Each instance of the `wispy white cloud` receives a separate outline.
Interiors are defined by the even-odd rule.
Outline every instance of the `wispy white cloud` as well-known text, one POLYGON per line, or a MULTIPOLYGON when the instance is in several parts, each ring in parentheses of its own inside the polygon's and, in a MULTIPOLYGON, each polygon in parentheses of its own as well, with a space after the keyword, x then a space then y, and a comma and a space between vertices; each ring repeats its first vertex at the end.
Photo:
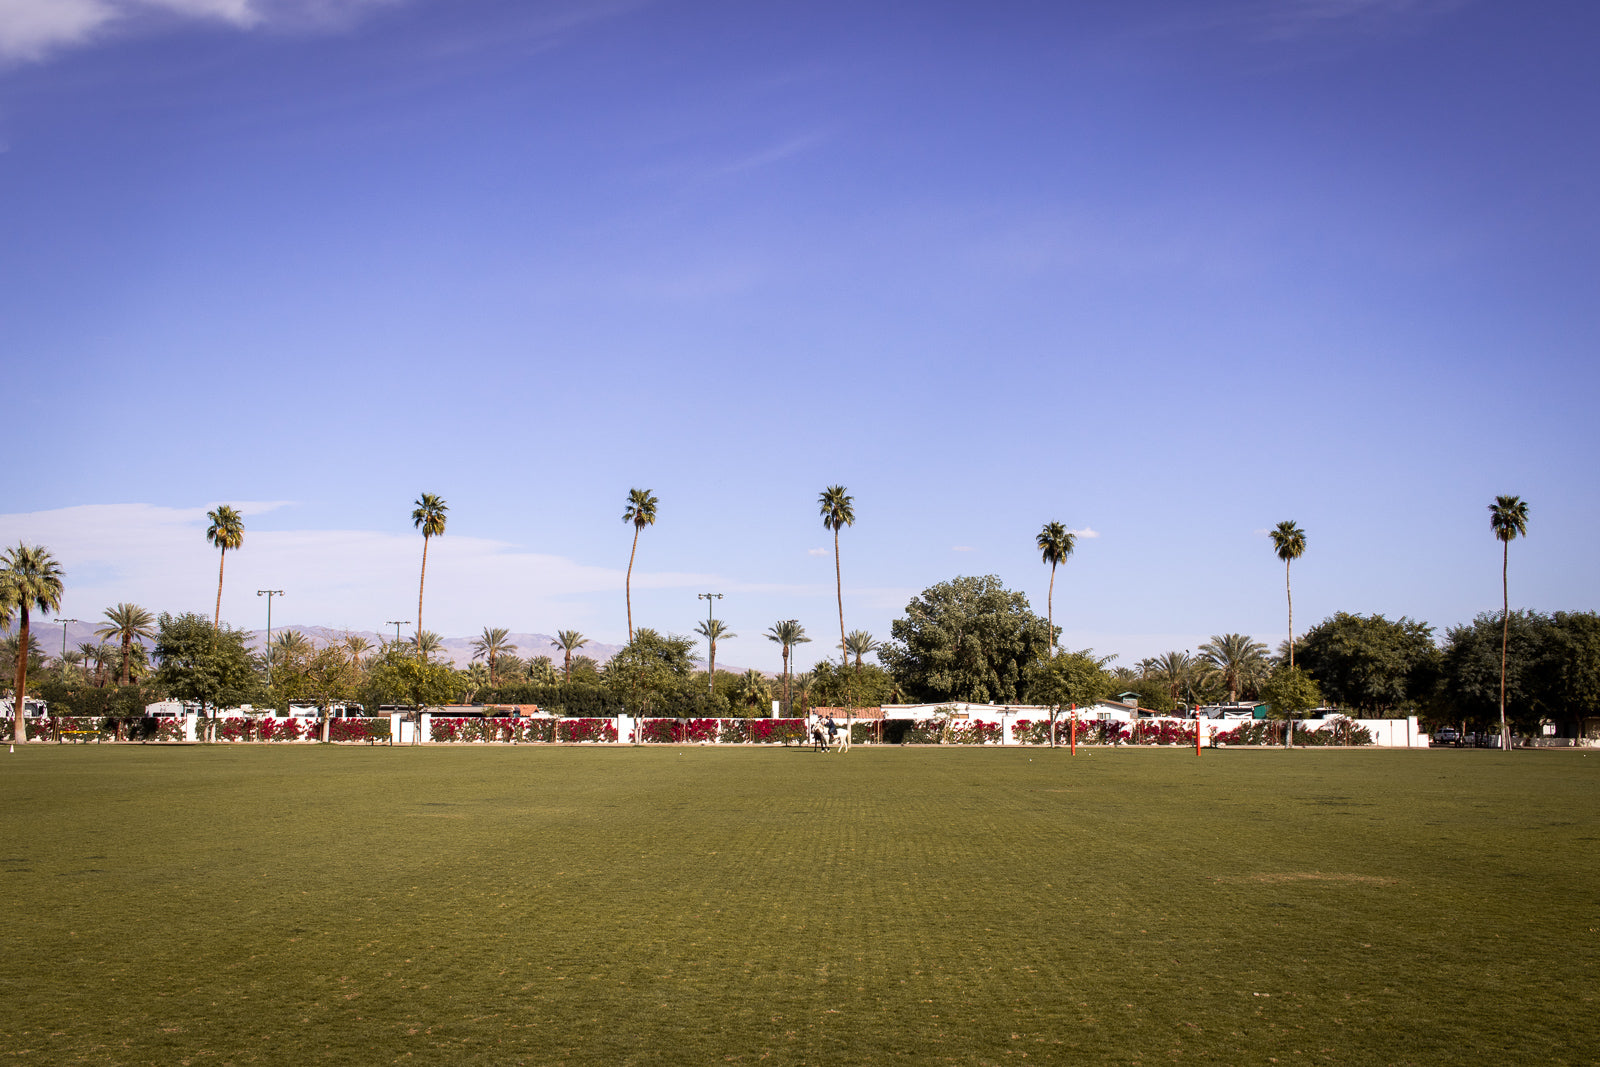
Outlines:
POLYGON ((1461 7, 1467 0, 1269 0, 1252 6, 1247 16, 1268 38, 1294 38, 1323 32, 1356 29, 1368 31, 1404 27, 1445 14, 1461 7))
POLYGON ((272 25, 338 25, 368 9, 404 0, 0 0, 0 61, 35 61, 70 47, 88 44, 109 34, 141 25, 161 16, 183 20, 203 20, 243 29, 272 25))
POLYGON ((1092 528, 1087 526, 1083 528, 1069 531, 1079 538, 1092 539, 1100 538, 1101 534, 1092 528))
POLYGON ((807 550, 807 554, 810 556, 823 557, 830 555, 830 551, 826 548, 812 548, 807 550))
MULTIPOLYGON (((0 516, 0 545, 24 541, 47 546, 64 568, 66 583, 63 613, 90 620, 115 603, 129 601, 157 612, 212 611, 217 591, 218 554, 205 540, 207 505, 179 508, 143 504, 85 506, 0 516)), ((410 618, 415 611, 422 541, 412 531, 334 530, 251 530, 248 522, 243 547, 227 555, 222 608, 223 618, 254 626, 265 611, 254 592, 259 588, 284 588, 286 595, 273 609, 282 621, 372 630, 386 618, 410 618)), ((595 566, 496 540, 451 534, 430 542, 425 625, 445 633, 471 633, 486 617, 535 626, 550 617, 588 613, 582 599, 595 594, 620 597, 626 575, 622 569, 595 566)), ((727 580, 717 575, 635 570, 632 583, 636 601, 642 590, 689 588, 727 580)), ((234 503, 247 518, 283 508, 281 503, 234 503)))
POLYGON ((971 552, 975 550, 972 546, 960 545, 952 546, 951 551, 958 552, 971 552))

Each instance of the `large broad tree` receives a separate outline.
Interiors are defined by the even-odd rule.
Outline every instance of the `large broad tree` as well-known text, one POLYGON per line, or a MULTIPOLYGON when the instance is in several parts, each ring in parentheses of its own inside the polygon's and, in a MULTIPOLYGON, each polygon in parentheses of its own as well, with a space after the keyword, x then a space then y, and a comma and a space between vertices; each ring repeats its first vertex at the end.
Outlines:
POLYGON ((1498 725, 1502 702, 1507 720, 1526 733, 1536 729, 1540 717, 1539 684, 1534 672, 1545 648, 1549 618, 1536 612, 1518 611, 1505 616, 1497 612, 1483 612, 1470 623, 1449 628, 1445 636, 1441 682, 1438 688, 1434 720, 1449 722, 1475 732, 1488 732, 1498 725), (1510 652, 1503 660, 1503 648, 1510 652))
POLYGON ((214 740, 216 710, 262 701, 265 691, 261 661, 248 650, 246 642, 252 635, 246 631, 205 623, 203 616, 191 612, 177 616, 161 614, 154 652, 158 667, 152 679, 152 687, 180 701, 199 703, 206 740, 214 740))
POLYGON ((839 531, 845 526, 853 526, 856 518, 853 508, 853 499, 841 484, 826 488, 819 498, 820 512, 824 527, 832 531, 834 539, 834 555, 836 566, 836 586, 840 631, 841 663, 845 654, 844 650, 847 637, 845 630, 842 606, 842 573, 839 557, 839 531))
POLYGON ((0 557, 0 615, 9 620, 14 612, 19 621, 18 651, 15 657, 13 742, 27 742, 25 706, 29 652, 34 643, 30 630, 30 614, 34 611, 44 614, 57 611, 64 591, 61 568, 47 548, 20 543, 0 557))
POLYGON ((1503 546, 1502 584, 1503 588, 1503 627, 1501 661, 1501 687, 1500 710, 1501 744, 1503 749, 1509 750, 1509 731, 1505 711, 1505 683, 1507 648, 1509 636, 1509 608, 1508 575, 1509 543, 1517 537, 1527 535, 1528 505, 1517 496, 1499 495, 1489 507, 1492 531, 1503 546))
POLYGON ((1288 604, 1288 665, 1292 668, 1294 664, 1294 646, 1292 600, 1292 588, 1290 582, 1290 563, 1303 555, 1306 547, 1306 535, 1292 520, 1280 522, 1270 534, 1277 557, 1285 563, 1286 593, 1288 604))
POLYGON ((220 626, 220 603, 222 593, 226 551, 242 548, 244 536, 244 522, 241 514, 230 506, 223 505, 208 513, 211 523, 206 532, 207 541, 220 550, 218 587, 213 626, 220 626))
POLYGON ((1218 679, 1228 691, 1230 703, 1237 703, 1241 690, 1254 689, 1266 677, 1270 667, 1266 645, 1244 634, 1231 633, 1215 635, 1198 649, 1203 670, 1218 679))
POLYGON ((155 619, 152 613, 132 603, 119 603, 116 607, 107 609, 104 614, 107 623, 95 631, 96 636, 105 639, 116 639, 121 645, 121 685, 130 685, 130 663, 133 641, 155 637, 155 619))
POLYGON ((1562 737, 1584 738, 1586 723, 1600 716, 1600 616, 1593 612, 1557 612, 1550 616, 1544 630, 1541 650, 1534 672, 1536 701, 1546 717, 1558 724, 1562 737))
POLYGON ((980 577, 961 577, 931 586, 908 603, 905 616, 891 622, 892 641, 879 650, 879 657, 912 700, 925 703, 948 701, 1019 703, 1028 665, 1045 658, 1050 645, 1047 621, 1031 612, 1025 595, 1007 590, 996 576, 980 577))
POLYGON ((673 634, 663 635, 650 627, 639 627, 632 641, 609 660, 602 671, 605 686, 618 696, 628 700, 630 713, 646 717, 652 708, 666 701, 676 689, 684 688, 693 671, 692 653, 695 643, 691 637, 673 634))
POLYGON ((1323 697, 1344 708, 1378 718, 1399 710, 1409 711, 1430 697, 1437 682, 1441 659, 1430 625, 1403 617, 1393 622, 1381 615, 1365 616, 1340 612, 1307 631, 1299 644, 1300 665, 1316 679, 1323 697))
POLYGON ((630 490, 622 521, 633 525, 634 529, 629 563, 625 583, 625 591, 629 638, 630 644, 635 639, 631 613, 631 577, 639 535, 644 527, 655 524, 659 500, 647 489, 634 488, 630 490))
POLYGON ((424 545, 419 582, 419 601, 416 623, 416 633, 420 635, 423 631, 422 620, 423 596, 425 585, 427 554, 430 540, 435 536, 442 536, 446 530, 448 505, 442 498, 434 494, 422 493, 416 502, 411 516, 415 528, 421 532, 424 538, 424 545))
POLYGON ((573 653, 587 644, 589 640, 582 633, 576 630, 559 630, 552 645, 564 653, 563 681, 570 683, 572 669, 573 653))
POLYGON ((1057 566, 1066 562, 1075 548, 1076 535, 1059 522, 1051 522, 1046 524, 1036 538, 1036 545, 1041 550, 1042 561, 1050 566, 1050 582, 1047 597, 1047 621, 1051 638, 1050 649, 1053 656, 1056 643, 1056 633, 1053 623, 1053 585, 1057 566))
POLYGON ((695 631, 708 641, 708 689, 715 691, 715 667, 716 651, 718 640, 735 639, 738 635, 730 630, 726 622, 715 618, 710 618, 696 625, 695 631))
POLYGON ((790 663, 793 647, 801 643, 808 643, 812 640, 806 635, 804 626, 796 619, 778 621, 766 634, 767 638, 781 646, 784 678, 784 715, 789 717, 791 704, 791 681, 790 663))

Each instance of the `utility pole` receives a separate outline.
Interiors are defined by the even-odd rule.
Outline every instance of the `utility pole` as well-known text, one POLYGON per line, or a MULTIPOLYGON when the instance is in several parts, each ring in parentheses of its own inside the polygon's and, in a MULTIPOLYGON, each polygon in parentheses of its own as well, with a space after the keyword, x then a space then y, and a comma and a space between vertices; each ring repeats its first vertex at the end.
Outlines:
POLYGON ((267 596, 267 628, 266 647, 267 679, 269 690, 271 686, 271 652, 272 630, 271 614, 273 597, 284 595, 284 590, 256 590, 256 596, 267 596))
POLYGON ((400 644, 401 640, 400 633, 400 627, 409 624, 411 620, 387 620, 386 625, 394 625, 396 629, 396 647, 400 644))
MULTIPOLYGON (((706 599, 708 603, 708 643, 714 643, 714 639, 709 633, 714 622, 714 600, 724 598, 722 593, 702 593, 697 595, 697 599, 706 599)), ((712 664, 708 659, 708 691, 714 695, 714 675, 711 669, 712 664)))

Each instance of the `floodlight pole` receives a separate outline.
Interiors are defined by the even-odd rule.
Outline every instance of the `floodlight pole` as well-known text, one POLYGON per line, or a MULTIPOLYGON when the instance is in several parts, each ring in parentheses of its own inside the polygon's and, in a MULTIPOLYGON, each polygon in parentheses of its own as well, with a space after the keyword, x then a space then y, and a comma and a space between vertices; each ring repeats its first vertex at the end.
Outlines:
POLYGON ((65 667, 65 661, 67 634, 67 625, 81 621, 74 618, 69 619, 55 619, 54 624, 62 625, 62 647, 61 660, 63 668, 65 667))
POLYGON ((1077 719, 1076 706, 1074 702, 1071 706, 1070 751, 1069 755, 1075 756, 1076 748, 1077 719))
POLYGON ((271 684, 271 653, 272 631, 271 613, 273 597, 284 595, 284 590, 256 590, 256 596, 267 596, 267 624, 266 649, 267 682, 270 690, 271 684))
POLYGON ((385 625, 393 625, 396 629, 396 643, 397 647, 401 642, 400 631, 400 627, 404 625, 409 624, 410 620, 387 620, 385 625))
MULTIPOLYGON (((706 599, 708 603, 708 643, 714 643, 715 639, 709 632, 712 628, 711 624, 715 621, 713 612, 714 606, 714 600, 724 598, 722 593, 702 593, 697 595, 697 599, 706 599)), ((708 692, 714 695, 714 675, 711 671, 711 664, 708 659, 708 692)))

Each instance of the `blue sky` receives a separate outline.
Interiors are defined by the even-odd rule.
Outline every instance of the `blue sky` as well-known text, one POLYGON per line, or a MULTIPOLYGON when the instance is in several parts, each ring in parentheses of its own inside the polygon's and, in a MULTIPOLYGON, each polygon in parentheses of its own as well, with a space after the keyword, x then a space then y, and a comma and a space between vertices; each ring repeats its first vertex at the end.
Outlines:
POLYGON ((776 670, 778 648, 758 636, 777 619, 798 617, 815 637, 801 664, 832 651, 834 561, 816 497, 837 482, 853 494, 859 523, 841 534, 846 624, 884 637, 911 594, 954 575, 995 573, 1043 613, 1048 577, 1032 538, 1051 519, 1083 532, 1054 594, 1064 644, 1137 659, 1230 631, 1285 636, 1283 573, 1264 532, 1284 518, 1300 522, 1310 546, 1294 570, 1297 632, 1337 610, 1413 616, 1443 629, 1499 607, 1500 555, 1485 509, 1502 492, 1530 502, 1529 539, 1512 545, 1512 603, 1543 610, 1597 608, 1596 378, 1600 266, 1594 175, 1600 172, 1599 10, 1591 4, 1346 0, 1082 3, 543 3, 533 0, 0 0, 0 351, 17 447, 1 478, 0 539, 47 543, 68 572, 67 614, 92 619, 113 602, 209 611, 217 578, 203 513, 224 502, 247 511, 246 546, 230 557, 222 614, 239 625, 265 624, 257 588, 285 588, 274 621, 367 629, 415 614, 420 542, 408 514, 424 490, 449 500, 449 531, 430 548, 425 625, 453 637, 495 626, 623 640, 628 489, 653 489, 661 519, 641 537, 634 579, 635 623, 688 633, 713 589, 739 638, 719 648, 719 661, 776 670))

